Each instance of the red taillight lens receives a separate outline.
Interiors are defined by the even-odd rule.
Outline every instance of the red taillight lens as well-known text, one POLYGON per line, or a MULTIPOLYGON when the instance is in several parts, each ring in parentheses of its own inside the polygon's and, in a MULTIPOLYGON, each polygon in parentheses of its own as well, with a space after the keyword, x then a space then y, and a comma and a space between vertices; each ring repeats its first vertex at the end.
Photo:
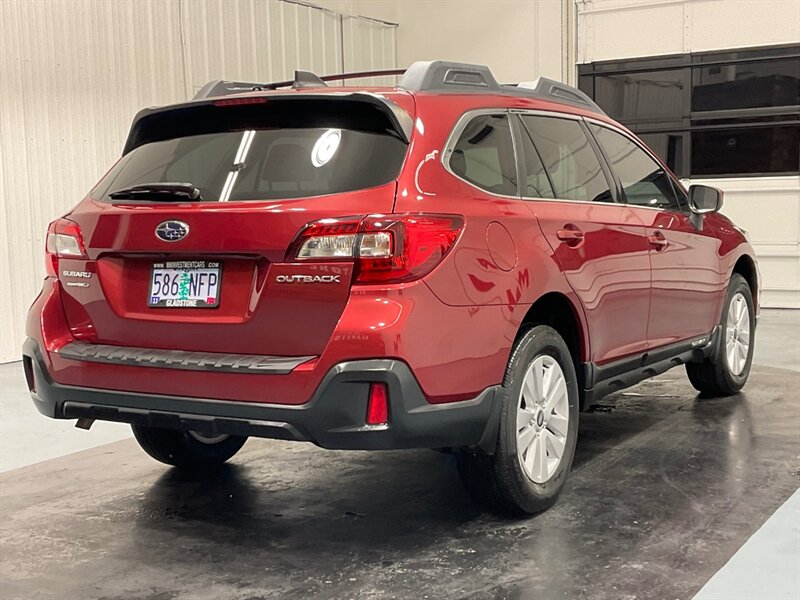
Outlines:
POLYGON ((419 279, 433 270, 453 247, 463 227, 463 217, 455 215, 402 214, 398 215, 373 215, 365 217, 347 217, 336 219, 326 219, 308 224, 299 234, 289 249, 287 260, 355 260, 355 283, 400 283, 419 279))
POLYGON ((61 218, 51 223, 48 229, 46 244, 46 265, 48 276, 55 277, 58 271, 58 258, 86 258, 86 253, 79 224, 64 218, 61 218))
POLYGON ((366 420, 366 425, 383 425, 388 423, 388 390, 385 383, 372 383, 370 386, 370 392, 368 402, 366 420))
POLYGON ((380 217, 368 217, 362 224, 363 233, 359 247, 359 256, 355 278, 358 283, 395 283, 415 280, 431 272, 441 261, 455 244, 463 225, 463 220, 460 216, 448 215, 427 215, 422 214, 380 217))

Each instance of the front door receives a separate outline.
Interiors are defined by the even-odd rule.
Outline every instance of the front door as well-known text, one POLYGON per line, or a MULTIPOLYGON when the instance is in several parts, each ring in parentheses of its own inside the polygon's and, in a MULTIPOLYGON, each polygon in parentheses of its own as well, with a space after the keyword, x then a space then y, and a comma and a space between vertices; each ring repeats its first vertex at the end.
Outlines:
POLYGON ((607 177, 580 121, 571 119, 521 113, 522 128, 519 136, 523 163, 521 188, 523 197, 530 200, 529 207, 535 215, 560 267, 585 309, 591 344, 589 359, 599 365, 645 351, 650 294, 650 270, 649 247, 644 228, 628 206, 616 202, 607 177))
POLYGON ((652 274, 651 299, 648 322, 648 346, 654 348, 708 334, 718 322, 725 290, 725 277, 720 268, 719 251, 719 239, 709 230, 700 230, 691 222, 685 199, 680 190, 661 165, 631 138, 615 130, 592 123, 590 127, 621 185, 626 203, 644 227, 649 244, 652 274))

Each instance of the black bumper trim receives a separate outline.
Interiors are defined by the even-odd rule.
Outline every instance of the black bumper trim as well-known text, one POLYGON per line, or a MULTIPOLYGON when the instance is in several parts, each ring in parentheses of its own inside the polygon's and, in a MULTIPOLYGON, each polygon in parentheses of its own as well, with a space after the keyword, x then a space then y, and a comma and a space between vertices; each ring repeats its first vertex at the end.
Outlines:
POLYGON ((240 372, 255 374, 287 374, 299 365, 317 357, 313 356, 275 356, 234 354, 157 349, 99 344, 91 344, 83 342, 70 342, 57 351, 60 356, 72 360, 147 367, 207 371, 240 372))
POLYGON ((23 346, 23 354, 31 359, 36 390, 30 393, 40 413, 52 418, 65 419, 87 418, 177 429, 189 429, 207 433, 224 433, 290 440, 310 441, 324 448, 339 449, 388 449, 486 446, 487 451, 493 451, 492 422, 496 417, 500 386, 489 387, 473 399, 442 404, 429 404, 410 369, 403 361, 388 359, 363 360, 340 363, 327 373, 312 398, 303 405, 291 405, 227 401, 130 392, 64 385, 54 382, 49 375, 37 343, 29 338, 23 346), (390 422, 388 426, 369 426, 364 423, 370 382, 383 382, 388 386, 390 403, 390 422))

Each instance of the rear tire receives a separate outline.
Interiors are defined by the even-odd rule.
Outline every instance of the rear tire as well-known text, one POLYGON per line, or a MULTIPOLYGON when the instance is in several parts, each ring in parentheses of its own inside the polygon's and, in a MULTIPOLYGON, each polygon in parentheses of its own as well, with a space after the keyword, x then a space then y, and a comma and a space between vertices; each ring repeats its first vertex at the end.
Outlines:
POLYGON ((752 361, 755 335, 755 316, 751 290, 747 282, 741 275, 734 273, 731 278, 721 316, 719 334, 713 353, 701 362, 686 364, 686 371, 692 386, 704 396, 717 397, 732 395, 740 391, 748 379, 752 361))
POLYGON ((144 426, 132 425, 134 437, 145 452, 157 461, 180 468, 195 471, 218 467, 237 453, 247 440, 247 436, 219 435, 202 434, 198 432, 144 426))
POLYGON ((574 457, 578 427, 578 389, 575 369, 569 349, 557 331, 547 326, 536 326, 527 331, 518 341, 511 355, 502 386, 502 404, 495 453, 491 455, 481 451, 458 453, 459 472, 466 488, 475 498, 492 510, 509 516, 524 516, 541 512, 554 504, 563 488, 574 457))

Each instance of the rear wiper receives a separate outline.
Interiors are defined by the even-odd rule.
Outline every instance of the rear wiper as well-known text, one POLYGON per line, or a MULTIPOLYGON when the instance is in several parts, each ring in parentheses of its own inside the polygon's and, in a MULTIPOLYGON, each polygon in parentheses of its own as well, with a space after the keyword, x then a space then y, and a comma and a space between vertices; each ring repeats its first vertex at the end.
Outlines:
POLYGON ((141 184, 117 190, 108 194, 110 198, 115 200, 122 199, 144 200, 161 201, 167 202, 174 201, 203 201, 200 192, 192 183, 168 182, 159 182, 141 184))

